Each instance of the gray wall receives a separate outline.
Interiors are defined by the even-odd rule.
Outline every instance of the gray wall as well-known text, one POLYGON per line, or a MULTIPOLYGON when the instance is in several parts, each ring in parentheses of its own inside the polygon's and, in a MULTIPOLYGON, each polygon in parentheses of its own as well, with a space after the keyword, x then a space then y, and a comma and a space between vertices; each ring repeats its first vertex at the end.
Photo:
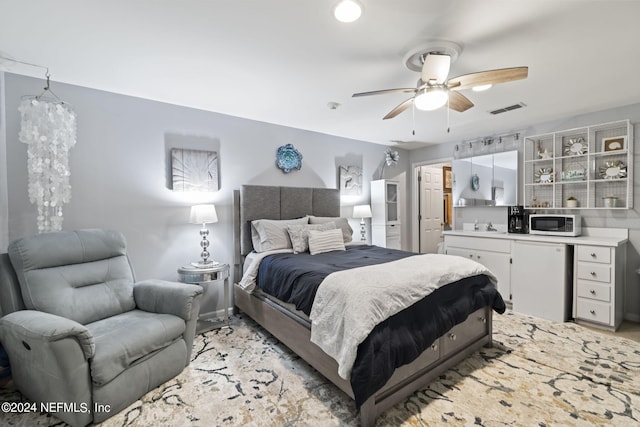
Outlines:
MULTIPOLYGON (((352 205, 369 202, 369 181, 378 175, 386 147, 379 145, 275 125, 70 85, 52 82, 52 91, 73 106, 78 116, 77 144, 72 148, 70 161, 72 193, 71 202, 64 207, 64 229, 99 227, 118 229, 125 234, 137 279, 153 278, 177 279, 176 268, 200 258, 199 225, 188 224, 190 205, 215 202, 219 223, 209 225, 212 258, 233 265, 232 192, 243 184, 338 187, 338 165, 358 165, 363 168, 364 192, 361 197, 343 198, 343 216, 350 216, 352 205), (175 147, 218 151, 219 158, 220 190, 214 193, 178 193, 169 189, 169 150, 175 147), (302 170, 285 174, 274 166, 276 148, 291 142, 304 156, 302 170)), ((0 133, 0 207, 8 207, 8 215, 0 212, 0 219, 8 221, 8 240, 36 233, 36 208, 28 201, 27 190, 26 145, 18 141, 20 118, 17 108, 22 96, 42 93, 43 80, 6 73, 4 77, 5 97, 0 107, 6 114, 6 132, 0 133), (2 199, 3 184, 9 190, 2 199), (1 157, 6 144, 6 163, 1 157)), ((400 149, 400 163, 394 167, 385 169, 385 177, 401 180, 404 188, 409 155, 400 149)), ((359 240, 359 218, 350 221, 359 240)), ((0 232, 1 249, 7 249, 0 232)))
MULTIPOLYGON (((569 118, 532 125, 524 130, 522 136, 540 134, 620 120, 629 119, 634 126, 634 182, 634 208, 625 210, 591 210, 587 209, 576 211, 581 214, 583 227, 629 228, 629 241, 628 245, 625 298, 625 317, 630 320, 640 322, 640 277, 635 271, 640 265, 640 257, 639 253, 640 245, 640 175, 635 166, 639 164, 640 151, 636 142, 640 131, 640 103, 628 106, 586 114, 569 118)), ((491 222, 495 224, 506 224, 506 208, 493 207, 489 208, 473 207, 471 208, 455 208, 455 214, 456 228, 462 228, 462 222, 473 222, 476 218, 481 223, 491 222)), ((455 143, 438 145, 410 152, 410 164, 417 164, 453 158, 453 151, 455 143)), ((518 198, 519 204, 523 204, 522 184, 520 181, 518 189, 518 198)), ((522 137, 518 146, 520 167, 522 167, 522 137)), ((496 134, 513 132, 509 129, 496 129, 496 134)), ((477 135, 478 139, 491 135, 477 135)))

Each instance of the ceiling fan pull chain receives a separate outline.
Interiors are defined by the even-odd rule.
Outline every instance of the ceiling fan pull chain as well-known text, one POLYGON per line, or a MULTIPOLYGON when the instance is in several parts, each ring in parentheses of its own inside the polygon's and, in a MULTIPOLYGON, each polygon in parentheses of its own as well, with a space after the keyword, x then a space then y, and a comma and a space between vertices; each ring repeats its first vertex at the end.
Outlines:
POLYGON ((412 105, 412 124, 413 122, 412 129, 412 135, 415 136, 415 102, 413 102, 412 105))
POLYGON ((448 96, 447 101, 447 133, 450 133, 450 100, 448 96))

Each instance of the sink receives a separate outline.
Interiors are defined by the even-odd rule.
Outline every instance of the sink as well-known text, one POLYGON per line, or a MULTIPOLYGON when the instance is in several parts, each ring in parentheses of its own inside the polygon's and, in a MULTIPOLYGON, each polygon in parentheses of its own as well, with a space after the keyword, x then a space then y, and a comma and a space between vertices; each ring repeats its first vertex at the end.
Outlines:
POLYGON ((502 231, 496 230, 492 231, 480 230, 472 230, 471 233, 476 234, 497 235, 495 234, 506 234, 506 231, 502 231))

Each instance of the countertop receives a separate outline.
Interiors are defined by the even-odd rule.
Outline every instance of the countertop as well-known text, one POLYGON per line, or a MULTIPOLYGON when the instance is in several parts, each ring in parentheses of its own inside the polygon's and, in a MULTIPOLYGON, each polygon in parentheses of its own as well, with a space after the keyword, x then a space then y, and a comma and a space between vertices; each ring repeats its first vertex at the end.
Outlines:
POLYGON ((456 230, 444 231, 442 235, 483 238, 504 239, 525 241, 549 243, 558 243, 574 245, 586 245, 616 247, 620 246, 628 242, 628 229, 612 228, 583 228, 581 236, 574 237, 525 234, 508 233, 497 231, 476 231, 456 230))

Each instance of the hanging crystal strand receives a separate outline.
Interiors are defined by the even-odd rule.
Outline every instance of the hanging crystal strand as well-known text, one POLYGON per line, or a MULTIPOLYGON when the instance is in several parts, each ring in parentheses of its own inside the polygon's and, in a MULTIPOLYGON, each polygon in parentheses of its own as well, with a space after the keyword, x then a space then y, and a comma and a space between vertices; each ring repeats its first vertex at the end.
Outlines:
POLYGON ((76 143, 76 115, 68 105, 44 100, 37 99, 24 99, 21 103, 19 109, 22 119, 19 140, 24 143, 28 144, 27 153, 27 164, 29 176, 28 191, 30 202, 37 205, 37 227, 39 233, 53 231, 58 231, 62 229, 63 216, 62 206, 70 201, 71 193, 69 163, 68 159, 69 151, 76 143))

